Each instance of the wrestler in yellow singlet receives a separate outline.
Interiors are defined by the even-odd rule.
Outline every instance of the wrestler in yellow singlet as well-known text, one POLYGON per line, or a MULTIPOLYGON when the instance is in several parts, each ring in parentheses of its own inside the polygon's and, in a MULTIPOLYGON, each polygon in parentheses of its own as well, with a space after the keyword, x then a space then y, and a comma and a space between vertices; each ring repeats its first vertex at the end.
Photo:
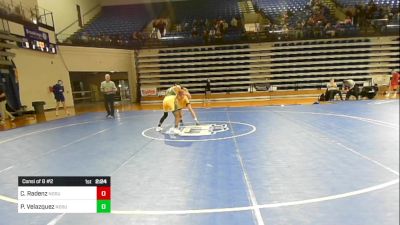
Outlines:
POLYGON ((167 117, 168 116, 168 112, 172 112, 175 118, 175 128, 178 128, 179 124, 182 120, 183 114, 182 116, 182 111, 181 109, 188 107, 191 112, 193 117, 196 122, 196 124, 199 124, 196 115, 191 107, 189 98, 190 96, 189 92, 187 90, 183 90, 178 87, 179 88, 176 93, 176 95, 166 95, 163 100, 163 109, 164 113, 156 129, 157 131, 161 131, 162 130, 161 126, 164 121, 167 117))
POLYGON ((181 95, 173 95, 165 96, 165 98, 163 100, 163 108, 164 112, 174 112, 181 109, 186 107, 190 102, 187 96, 183 94, 181 95))

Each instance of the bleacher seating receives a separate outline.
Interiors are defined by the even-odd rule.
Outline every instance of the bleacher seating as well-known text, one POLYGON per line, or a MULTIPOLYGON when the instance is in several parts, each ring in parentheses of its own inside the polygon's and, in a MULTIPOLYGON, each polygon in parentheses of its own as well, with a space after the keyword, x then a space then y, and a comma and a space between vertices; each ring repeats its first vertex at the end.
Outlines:
POLYGON ((80 33, 86 33, 91 36, 106 35, 126 35, 131 37, 132 33, 136 31, 141 31, 150 21, 158 16, 161 12, 164 6, 161 2, 157 4, 145 4, 117 6, 107 6, 103 7, 100 15, 91 23, 83 29, 80 33))
POLYGON ((190 1, 181 1, 171 2, 171 4, 173 11, 171 15, 175 15, 175 22, 180 23, 189 22, 187 23, 192 23, 194 19, 198 20, 213 19, 224 19, 230 21, 234 17, 241 17, 241 13, 238 4, 238 0, 217 0, 219 1, 211 0, 192 0, 190 1))
POLYGON ((17 48, 16 42, 22 42, 22 38, 18 37, 17 37, 6 31, 4 31, 0 29, 0 68, 4 67, 5 66, 11 66, 13 65, 12 60, 14 58, 16 54, 12 52, 8 51, 9 50, 15 48, 17 48))
POLYGON ((161 50, 143 50, 139 52, 137 64, 140 86, 155 87, 161 92, 175 83, 180 83, 194 93, 203 93, 207 78, 211 80, 211 88, 213 93, 224 92, 222 93, 246 92, 253 87, 261 84, 268 85, 273 91, 304 90, 316 90, 325 88, 327 82, 333 77, 340 86, 343 80, 353 79, 361 86, 378 76, 386 76, 393 67, 398 69, 399 61, 399 37, 389 37, 385 38, 364 38, 328 39, 254 44, 180 48, 161 50))
MULTIPOLYGON (((187 1, 174 1, 167 4, 163 3, 114 6, 107 6, 102 8, 102 12, 99 16, 71 38, 72 42, 83 43, 89 42, 84 40, 83 36, 89 36, 91 39, 102 38, 100 42, 104 42, 104 36, 109 36, 106 38, 122 39, 123 45, 128 46, 143 45, 143 42, 132 41, 132 34, 135 32, 141 32, 146 40, 146 43, 152 45, 172 45, 176 46, 185 45, 191 45, 206 44, 203 36, 203 32, 210 28, 205 26, 205 21, 208 19, 210 26, 214 20, 224 20, 229 23, 233 17, 241 18, 241 13, 238 5, 237 0, 223 0, 219 1, 209 0, 191 0, 187 1), (182 24, 182 28, 185 23, 190 24, 190 29, 181 31, 169 30, 161 41, 149 40, 150 33, 142 32, 144 28, 163 13, 168 15, 167 18, 171 24, 182 24), (195 20, 204 22, 198 25, 199 37, 193 37, 191 30, 193 23, 195 20)), ((227 42, 234 42, 240 40, 242 33, 242 29, 229 29, 224 35, 223 40, 227 42)))
MULTIPOLYGON (((388 19, 377 17, 361 26, 360 22, 353 24, 344 22, 335 18, 333 11, 324 3, 320 2, 310 6, 310 0, 252 0, 256 5, 267 14, 268 19, 273 23, 260 26, 261 30, 257 33, 244 31, 244 18, 241 13, 238 0, 189 0, 187 1, 173 1, 166 3, 145 4, 103 7, 102 13, 92 23, 63 43, 103 47, 132 48, 138 49, 143 48, 151 48, 174 47, 217 44, 227 44, 272 41, 294 40, 324 38, 355 37, 373 32, 379 35, 392 35, 397 33, 399 25, 398 15, 394 15, 388 19), (223 30, 218 35, 210 29, 216 23, 225 24, 223 30), (237 17, 240 23, 238 27, 227 26, 233 17, 237 17), (165 34, 157 33, 157 29, 164 30, 163 26, 167 27, 165 34), (164 21, 161 26, 157 25, 159 21, 164 21), (374 24, 368 28, 365 24, 374 24), (158 28, 151 31, 151 26, 158 28)), ((398 0, 379 0, 378 3, 384 4, 398 5, 398 0)))
MULTIPOLYGON (((369 0, 337 0, 338 3, 343 6, 347 6, 362 5, 362 4, 366 5, 371 1, 369 0)), ((373 0, 374 3, 378 5, 386 5, 391 7, 392 8, 399 8, 399 0, 373 0)))
POLYGON ((249 57, 249 45, 235 45, 229 46, 194 48, 170 50, 160 50, 158 55, 150 55, 139 57, 140 83, 144 85, 152 85, 155 81, 160 89, 165 89, 175 82, 179 82, 184 86, 189 88, 192 93, 203 92, 207 78, 211 78, 222 81, 222 83, 217 82, 212 84, 214 92, 241 91, 246 91, 247 87, 241 86, 241 82, 248 83, 250 78, 249 57), (238 51, 235 55, 231 55, 230 51, 238 51), (159 56, 156 58, 153 56, 159 56))
POLYGON ((288 0, 284 1, 280 0, 253 0, 254 4, 262 10, 271 18, 275 20, 283 14, 281 13, 283 13, 288 11, 294 13, 304 10, 309 2, 309 0, 288 0))
MULTIPOLYGON (((189 30, 184 29, 180 32, 169 32, 163 42, 167 44, 174 42, 183 45, 192 45, 205 44, 205 42, 202 34, 209 29, 214 20, 225 20, 228 24, 233 17, 241 19, 242 15, 239 8, 237 0, 221 0, 217 1, 213 0, 192 0, 190 1, 181 1, 171 2, 170 9, 167 14, 171 15, 173 24, 179 24, 184 28, 187 23, 189 26, 189 30), (193 37, 191 31, 191 30, 195 25, 199 34, 199 37, 193 37), (210 25, 206 28, 206 19, 210 25), (179 39, 172 39, 172 37, 179 37, 179 39)), ((229 29, 227 33, 224 36, 224 41, 227 42, 236 41, 240 40, 242 33, 241 29, 229 29)))

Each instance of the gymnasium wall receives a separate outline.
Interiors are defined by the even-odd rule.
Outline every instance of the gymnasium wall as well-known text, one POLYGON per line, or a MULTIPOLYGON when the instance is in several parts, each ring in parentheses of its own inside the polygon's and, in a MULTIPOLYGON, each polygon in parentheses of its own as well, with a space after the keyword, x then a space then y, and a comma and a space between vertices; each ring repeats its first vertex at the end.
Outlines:
POLYGON ((22 5, 25 8, 35 8, 35 5, 36 7, 38 1, 36 0, 1 0, 5 3, 13 6, 18 6, 22 5))
POLYGON ((136 99, 136 73, 133 65, 134 59, 134 55, 132 51, 126 50, 91 48, 64 46, 60 46, 58 54, 55 55, 37 52, 31 50, 17 49, 13 50, 16 54, 14 61, 17 67, 19 75, 21 98, 22 104, 28 106, 28 109, 32 109, 32 101, 46 101, 45 109, 50 109, 55 108, 55 104, 53 94, 49 92, 48 87, 53 85, 56 81, 60 79, 64 81, 67 106, 73 106, 71 90, 71 85, 69 76, 69 72, 101 72, 106 71, 127 72, 132 92, 131 94, 133 101, 136 99))
MULTIPOLYGON (((24 26, 21 24, 10 21, 8 21, 8 27, 11 34, 14 34, 20 36, 25 36, 24 26)), ((6 19, 5 21, 7 21, 6 19)))
MULTIPOLYGON (((56 33, 60 33, 59 32, 78 20, 78 16, 77 12, 76 5, 80 6, 84 24, 86 23, 101 10, 100 5, 100 0, 37 0, 38 6, 45 9, 53 12, 53 15, 56 33), (95 8, 92 12, 85 16, 83 15, 92 9, 95 8)), ((64 32, 72 34, 79 29, 78 23, 76 23, 64 32)))
MULTIPOLYGON (((127 73, 130 85, 132 100, 137 100, 137 89, 138 75, 142 85, 154 85, 158 88, 167 88, 174 82, 180 82, 193 91, 197 88, 204 91, 204 82, 206 78, 212 78, 212 91, 247 91, 250 84, 261 82, 267 80, 279 90, 314 90, 325 87, 326 83, 333 77, 338 80, 353 79, 362 84, 372 78, 377 83, 384 84, 388 83, 386 79, 392 68, 398 68, 398 51, 399 41, 398 37, 377 37, 373 38, 363 38, 303 41, 282 43, 266 43, 246 45, 195 47, 143 50, 135 52, 131 50, 64 46, 59 46, 58 55, 52 55, 21 49, 15 50, 17 54, 15 61, 21 78, 21 91, 22 101, 24 105, 30 106, 32 101, 41 100, 48 102, 45 108, 54 108, 54 102, 52 94, 46 88, 59 79, 64 79, 66 86, 66 92, 71 91, 69 76, 69 72, 98 72, 111 71, 127 73), (137 74, 136 67, 140 70, 137 74)), ((68 105, 72 105, 70 93, 67 93, 68 105)))
MULTIPOLYGON (((23 37, 25 36, 24 25, 10 21, 6 20, 3 20, 8 22, 7 30, 9 27, 9 32, 12 34, 23 37)), ((50 43, 56 44, 56 39, 55 32, 42 27, 39 27, 39 30, 47 33, 49 36, 50 43)))
POLYGON ((132 101, 136 101, 137 95, 137 78, 136 71, 134 63, 135 59, 134 52, 130 50, 116 49, 88 48, 84 47, 60 46, 60 52, 69 72, 102 72, 106 71, 123 72, 127 72, 131 91, 132 101))
POLYGON ((53 85, 60 79, 64 81, 65 87, 66 104, 69 106, 73 106, 69 77, 69 73, 63 63, 59 54, 56 55, 38 52, 32 50, 20 49, 13 49, 12 51, 17 54, 14 60, 17 67, 19 79, 21 102, 28 107, 28 110, 32 109, 32 101, 46 101, 45 109, 55 108, 55 102, 53 94, 50 92, 48 87, 53 85))

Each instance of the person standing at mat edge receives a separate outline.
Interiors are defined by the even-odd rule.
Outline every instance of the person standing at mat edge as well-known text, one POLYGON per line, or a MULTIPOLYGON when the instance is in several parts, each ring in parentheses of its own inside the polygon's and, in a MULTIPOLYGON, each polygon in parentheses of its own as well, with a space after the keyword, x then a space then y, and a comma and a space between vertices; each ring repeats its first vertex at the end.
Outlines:
POLYGON ((3 86, 0 85, 0 113, 1 115, 0 126, 5 124, 5 122, 6 116, 10 117, 10 119, 12 122, 15 118, 11 113, 7 111, 6 106, 7 100, 3 86))
POLYGON ((62 80, 58 80, 57 84, 55 84, 52 88, 53 92, 56 102, 56 116, 58 116, 59 106, 61 102, 62 105, 66 115, 69 115, 69 113, 66 107, 65 102, 64 92, 64 88, 62 80))
POLYGON ((105 82, 104 80, 101 84, 101 91, 104 95, 104 99, 105 107, 107 111, 107 118, 114 118, 114 97, 117 90, 117 89, 114 82, 109 79, 111 79, 109 74, 106 74, 105 77, 105 82))
POLYGON ((205 94, 204 105, 206 106, 208 103, 211 93, 211 80, 209 79, 207 79, 205 89, 205 94))
POLYGON ((400 79, 400 73, 393 69, 391 72, 391 78, 389 86, 389 90, 387 91, 386 98, 389 98, 391 93, 393 92, 393 97, 396 98, 398 90, 400 79))

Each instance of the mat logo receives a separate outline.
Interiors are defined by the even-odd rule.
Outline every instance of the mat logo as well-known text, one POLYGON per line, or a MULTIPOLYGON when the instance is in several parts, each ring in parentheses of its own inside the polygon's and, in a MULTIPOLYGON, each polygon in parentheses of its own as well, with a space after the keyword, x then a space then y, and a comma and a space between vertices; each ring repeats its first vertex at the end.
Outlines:
POLYGON ((191 125, 181 126, 179 129, 179 133, 176 135, 183 136, 207 136, 216 134, 221 132, 225 132, 229 130, 229 128, 227 124, 205 124, 201 125, 191 125))

